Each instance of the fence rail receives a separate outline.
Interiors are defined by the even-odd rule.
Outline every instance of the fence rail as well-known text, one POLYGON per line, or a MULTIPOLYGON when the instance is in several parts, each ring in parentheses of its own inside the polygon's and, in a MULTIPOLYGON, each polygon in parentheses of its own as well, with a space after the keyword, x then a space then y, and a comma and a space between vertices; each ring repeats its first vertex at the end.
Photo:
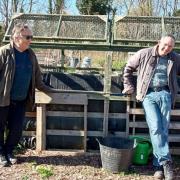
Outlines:
POLYGON ((34 34, 34 38, 32 42, 32 47, 40 48, 65 49, 96 50, 117 51, 119 48, 122 51, 136 51, 141 48, 150 46, 156 43, 164 33, 170 33, 174 35, 177 41, 175 49, 180 51, 180 34, 179 30, 180 22, 180 17, 154 17, 144 16, 140 17, 124 16, 126 17, 119 16, 115 16, 111 19, 108 19, 108 16, 102 15, 78 15, 78 16, 55 14, 57 15, 29 14, 15 14, 12 19, 4 37, 3 42, 6 43, 10 41, 10 36, 14 25, 20 22, 27 23, 32 29, 34 34))

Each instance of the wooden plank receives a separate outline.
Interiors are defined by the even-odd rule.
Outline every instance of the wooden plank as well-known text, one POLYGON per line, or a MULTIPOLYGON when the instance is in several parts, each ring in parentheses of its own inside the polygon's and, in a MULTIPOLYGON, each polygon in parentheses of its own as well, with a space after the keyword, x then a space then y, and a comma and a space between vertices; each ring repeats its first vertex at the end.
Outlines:
MULTIPOLYGON (((56 135, 63 136, 61 135, 68 136, 79 136, 83 137, 84 136, 84 132, 82 129, 81 131, 75 130, 53 130, 47 129, 47 133, 45 134, 50 135, 56 135)), ((87 136, 90 137, 103 137, 103 131, 87 131, 87 136)), ((115 133, 114 131, 112 135, 112 133, 108 133, 108 136, 117 136, 115 137, 121 136, 125 137, 126 136, 126 132, 116 131, 115 133)))
POLYGON ((130 101, 127 101, 126 112, 126 137, 130 136, 129 135, 129 121, 130 107, 130 101))
POLYGON ((73 136, 84 136, 84 131, 82 130, 83 131, 73 130, 53 130, 47 129, 46 132, 47 135, 58 135, 73 136))
POLYGON ((179 93, 176 97, 176 102, 180 102, 180 95, 179 93))
MULTIPOLYGON (((144 110, 141 108, 131 108, 129 112, 130 114, 143 115, 144 115, 144 110)), ((171 111, 171 115, 176 116, 180 116, 180 110, 175 109, 177 110, 172 109, 171 111)))
POLYGON ((141 108, 130 108, 129 113, 130 114, 143 115, 144 114, 144 110, 141 108))
MULTIPOLYGON (((69 94, 73 94, 77 95, 79 94, 83 94, 87 95, 88 99, 95 100, 104 100, 105 98, 109 98, 107 99, 114 101, 112 100, 119 101, 117 100, 121 101, 125 101, 135 99, 134 97, 128 96, 120 96, 110 95, 110 94, 108 95, 101 91, 90 91, 74 90, 61 90, 59 88, 57 93, 61 93, 60 94, 64 93, 69 94)), ((38 94, 38 98, 42 92, 43 94, 43 92, 37 90, 36 93, 36 98, 38 94)))
MULTIPOLYGON (((180 134, 169 134, 169 142, 180 142, 180 134)), ((150 138, 149 135, 149 134, 140 133, 136 133, 135 136, 141 136, 146 138, 150 138)), ((130 136, 132 136, 131 133, 130 136)))
POLYGON ((170 153, 173 155, 180 155, 180 147, 175 148, 177 147, 174 148, 173 146, 171 149, 170 147, 170 153))
POLYGON ((46 149, 46 105, 42 104, 38 105, 36 109, 37 111, 37 116, 36 121, 37 119, 36 132, 36 149, 37 151, 41 151, 46 149))
MULTIPOLYGON (((46 114, 48 116, 57 117, 55 116, 62 117, 83 117, 83 112, 74 112, 70 111, 72 112, 66 111, 47 111, 46 114)), ((116 119, 126 119, 126 113, 109 113, 109 118, 116 119)), ((104 113, 98 112, 88 112, 88 118, 102 118, 104 117, 104 113)))
POLYGON ((84 105, 84 152, 88 151, 87 150, 87 105, 84 105))
POLYGON ((109 113, 109 101, 110 100, 106 99, 104 101, 104 112, 103 127, 103 131, 104 137, 107 136, 108 132, 108 127, 109 113))
POLYGON ((178 110, 176 109, 177 110, 172 109, 174 110, 171 110, 171 115, 176 116, 180 116, 180 109, 178 110))
MULTIPOLYGON (((129 127, 142 128, 148 128, 148 126, 146 122, 144 121, 145 122, 141 122, 135 121, 137 122, 129 122, 129 127)), ((176 129, 180 130, 180 122, 171 122, 170 125, 169 129, 176 129)))
POLYGON ((126 132, 116 131, 112 133, 107 134, 109 135, 107 136, 114 137, 127 137, 127 133, 126 132))
POLYGON ((25 115, 25 117, 36 117, 36 112, 26 112, 25 115))
MULTIPOLYGON (((148 128, 147 123, 145 122, 129 122, 129 127, 142 128, 148 128)), ((133 134, 134 134, 134 133, 133 132, 133 134)))
POLYGON ((23 131, 23 134, 21 135, 26 136, 36 136, 36 131, 23 131))
POLYGON ((46 93, 48 94, 41 92, 36 92, 35 101, 35 103, 40 104, 65 104, 82 105, 86 105, 88 104, 87 95, 85 94, 78 94, 62 93, 46 93))
POLYGON ((103 131, 87 131, 87 136, 94 137, 103 137, 103 131))
POLYGON ((111 87, 111 83, 112 67, 112 58, 113 52, 106 52, 106 55, 104 69, 104 90, 103 90, 105 94, 110 94, 111 87))
MULTIPOLYGON (((135 123, 136 117, 134 113, 133 116, 133 123, 135 123)), ((136 101, 133 101, 133 108, 136 108, 136 101)), ((133 126, 133 136, 135 133, 135 128, 133 126)), ((129 122, 129 126, 130 128, 130 124, 129 122)))

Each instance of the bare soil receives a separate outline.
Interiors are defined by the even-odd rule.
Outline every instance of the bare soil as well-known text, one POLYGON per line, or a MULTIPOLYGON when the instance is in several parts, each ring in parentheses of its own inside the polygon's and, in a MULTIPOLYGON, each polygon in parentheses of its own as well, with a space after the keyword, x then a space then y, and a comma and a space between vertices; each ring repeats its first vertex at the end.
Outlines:
MULTIPOLYGON (((130 170, 127 174, 122 172, 118 174, 114 174, 103 169, 101 163, 100 154, 96 153, 85 153, 87 154, 82 153, 55 151, 46 151, 39 153, 33 150, 27 150, 25 153, 17 155, 18 159, 18 163, 9 167, 0 168, 0 180, 39 180, 43 179, 56 180, 149 180, 153 179, 153 172, 151 162, 145 166, 131 166, 130 170), (47 176, 43 178, 41 173, 37 172, 37 168, 39 166, 51 168, 51 176, 47 177, 47 176)), ((177 157, 173 157, 174 163, 174 167, 175 179, 180 180, 180 157, 176 156, 177 157)))

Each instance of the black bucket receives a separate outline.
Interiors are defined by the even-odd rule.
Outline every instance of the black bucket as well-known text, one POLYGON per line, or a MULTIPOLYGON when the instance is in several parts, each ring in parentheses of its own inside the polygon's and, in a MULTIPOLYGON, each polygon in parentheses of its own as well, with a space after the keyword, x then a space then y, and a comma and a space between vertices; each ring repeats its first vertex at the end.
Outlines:
POLYGON ((118 173, 121 171, 127 171, 132 162, 133 153, 134 147, 134 140, 126 138, 120 137, 105 137, 103 138, 97 138, 98 143, 99 142, 101 158, 102 163, 102 167, 107 170, 112 172, 113 173, 118 173))

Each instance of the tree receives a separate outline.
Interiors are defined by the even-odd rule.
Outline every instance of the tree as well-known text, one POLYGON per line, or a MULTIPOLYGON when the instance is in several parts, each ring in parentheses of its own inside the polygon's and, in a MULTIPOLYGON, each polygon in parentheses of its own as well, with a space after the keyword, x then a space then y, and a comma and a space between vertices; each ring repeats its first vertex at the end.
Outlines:
POLYGON ((180 9, 176 10, 173 14, 173 16, 178 17, 176 16, 180 16, 180 9))
POLYGON ((63 14, 64 6, 64 2, 65 4, 64 0, 56 0, 55 5, 55 13, 58 14, 63 14))
POLYGON ((108 7, 109 1, 110 0, 77 0, 76 3, 76 5, 78 9, 81 14, 91 15, 96 14, 102 15, 106 15, 109 9, 108 7))
POLYGON ((2 40, 5 32, 3 27, 4 26, 0 24, 0 45, 2 45, 1 42, 2 44, 2 40))
MULTIPOLYGON (((10 19, 14 13, 24 12, 28 13, 37 12, 41 12, 39 11, 43 9, 41 7, 45 5, 42 5, 42 1, 40 0, 0 0, 0 16, 2 20, 4 23, 5 29, 7 29, 10 19), (41 2, 41 6, 40 4, 41 2)), ((44 1, 43 3, 45 3, 44 1)))
POLYGON ((48 6, 49 12, 51 14, 55 14, 53 13, 58 14, 64 14, 65 10, 64 12, 65 6, 65 0, 54 0, 56 1, 52 0, 48 0, 48 4, 49 8, 48 6))
POLYGON ((49 5, 48 3, 49 8, 48 9, 50 14, 54 14, 53 13, 52 0, 48 0, 49 5))

